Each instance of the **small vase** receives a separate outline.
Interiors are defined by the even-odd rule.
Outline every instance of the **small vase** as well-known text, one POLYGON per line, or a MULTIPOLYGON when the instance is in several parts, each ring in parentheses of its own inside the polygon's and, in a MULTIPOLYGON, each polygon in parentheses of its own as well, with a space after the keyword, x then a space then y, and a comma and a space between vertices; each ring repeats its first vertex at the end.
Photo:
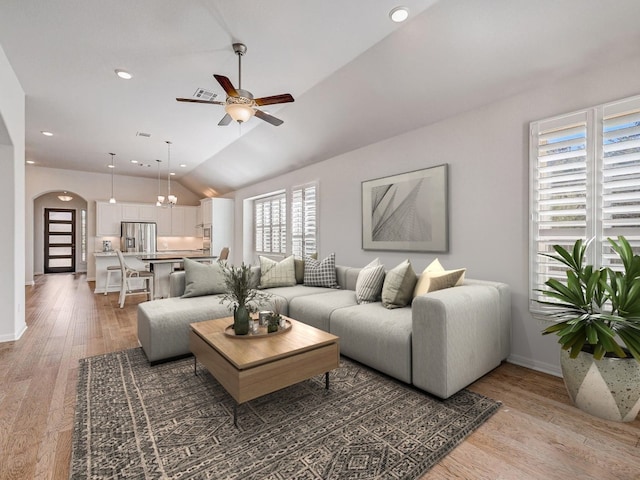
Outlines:
POLYGON ((236 335, 247 335, 249 332, 250 321, 251 321, 249 313, 245 305, 239 305, 234 311, 234 322, 233 327, 236 335))

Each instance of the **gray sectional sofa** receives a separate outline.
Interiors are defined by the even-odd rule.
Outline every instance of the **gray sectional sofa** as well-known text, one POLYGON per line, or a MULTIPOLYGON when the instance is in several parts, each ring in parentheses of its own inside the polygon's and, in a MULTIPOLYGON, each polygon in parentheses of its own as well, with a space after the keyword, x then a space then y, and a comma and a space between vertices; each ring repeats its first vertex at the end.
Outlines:
MULTIPOLYGON (((432 292, 414 298, 410 307, 391 309, 384 308, 381 302, 357 304, 355 290, 360 268, 336 266, 339 289, 299 285, 266 289, 271 295, 271 305, 264 305, 264 309, 278 308, 280 312, 295 319, 339 336, 341 354, 442 398, 447 398, 498 366, 509 355, 511 314, 510 288, 502 283, 466 279, 463 285, 432 292)), ((174 272, 170 279, 170 298, 141 303, 138 308, 138 338, 150 362, 154 363, 189 354, 188 335, 190 323, 229 316, 229 306, 221 304, 219 294, 190 298, 179 298, 185 288, 185 272, 174 272)))

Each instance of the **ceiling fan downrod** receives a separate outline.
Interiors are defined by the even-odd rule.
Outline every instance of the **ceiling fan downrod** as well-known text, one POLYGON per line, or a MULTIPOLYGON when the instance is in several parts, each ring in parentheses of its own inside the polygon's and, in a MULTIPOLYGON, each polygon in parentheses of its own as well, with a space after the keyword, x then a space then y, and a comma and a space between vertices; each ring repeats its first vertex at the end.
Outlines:
POLYGON ((242 56, 246 53, 247 49, 246 45, 245 45, 241 43, 234 43, 232 46, 234 51, 238 57, 238 89, 242 89, 241 80, 241 60, 242 56))

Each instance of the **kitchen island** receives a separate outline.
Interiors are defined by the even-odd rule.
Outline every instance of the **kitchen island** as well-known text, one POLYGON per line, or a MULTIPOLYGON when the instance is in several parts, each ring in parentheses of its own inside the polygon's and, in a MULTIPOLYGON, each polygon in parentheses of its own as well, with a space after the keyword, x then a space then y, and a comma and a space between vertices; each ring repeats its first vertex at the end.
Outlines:
MULTIPOLYGON (((137 269, 145 269, 148 264, 150 270, 154 272, 154 298, 166 298, 169 294, 169 276, 177 264, 181 266, 185 257, 197 261, 207 263, 215 260, 217 256, 206 254, 198 250, 190 250, 188 251, 162 251, 154 253, 123 252, 125 260, 130 267, 137 269)), ((120 288, 120 271, 112 271, 111 278, 111 285, 106 286, 107 267, 114 265, 119 266, 118 255, 114 252, 94 252, 96 263, 96 279, 94 293, 118 292, 120 288)))

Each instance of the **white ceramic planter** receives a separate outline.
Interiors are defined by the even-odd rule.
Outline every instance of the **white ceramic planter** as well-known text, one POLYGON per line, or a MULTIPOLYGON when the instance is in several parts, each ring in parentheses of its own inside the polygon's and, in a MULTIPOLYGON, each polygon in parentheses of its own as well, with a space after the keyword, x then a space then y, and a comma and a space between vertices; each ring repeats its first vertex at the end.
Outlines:
POLYGON ((571 359, 568 351, 561 350, 561 366, 566 388, 575 405, 585 412, 604 419, 622 422, 629 422, 635 419, 640 409, 640 363, 632 358, 604 358, 600 360, 594 360, 593 355, 581 351, 577 358, 571 359))

